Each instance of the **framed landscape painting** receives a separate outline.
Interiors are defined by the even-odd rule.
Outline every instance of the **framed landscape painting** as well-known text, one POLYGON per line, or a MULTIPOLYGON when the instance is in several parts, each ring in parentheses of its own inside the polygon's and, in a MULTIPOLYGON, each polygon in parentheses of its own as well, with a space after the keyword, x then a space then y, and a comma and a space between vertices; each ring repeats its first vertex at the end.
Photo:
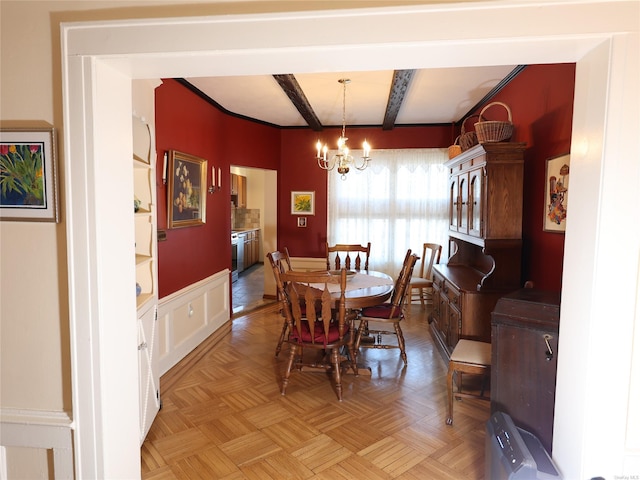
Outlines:
POLYGON ((207 161, 201 158, 173 150, 169 150, 168 175, 168 228, 175 228, 204 225, 206 219, 206 183, 207 161))
POLYGON ((291 215, 315 215, 315 192, 311 191, 291 191, 291 215))
POLYGON ((0 219, 14 221, 59 222, 59 216, 55 132, 54 128, 35 128, 31 129, 0 129, 0 219))

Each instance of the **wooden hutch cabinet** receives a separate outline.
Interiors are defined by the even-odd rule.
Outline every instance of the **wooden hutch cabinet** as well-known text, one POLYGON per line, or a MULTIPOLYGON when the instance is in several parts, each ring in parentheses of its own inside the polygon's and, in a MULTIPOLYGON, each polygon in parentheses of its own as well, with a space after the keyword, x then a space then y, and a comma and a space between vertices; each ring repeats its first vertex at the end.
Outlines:
POLYGON ((522 216, 524 155, 525 144, 505 142, 477 145, 453 158, 445 164, 449 174, 449 258, 446 264, 433 265, 434 291, 434 308, 429 320, 432 335, 447 360, 460 337, 491 342, 491 313, 498 299, 507 293, 521 287, 522 216))

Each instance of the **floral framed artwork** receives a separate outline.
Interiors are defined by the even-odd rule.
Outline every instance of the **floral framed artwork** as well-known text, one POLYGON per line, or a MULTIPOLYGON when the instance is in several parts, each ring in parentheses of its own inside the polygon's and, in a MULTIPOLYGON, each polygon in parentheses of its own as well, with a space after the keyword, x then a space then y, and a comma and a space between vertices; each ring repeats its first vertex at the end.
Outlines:
POLYGON ((59 200, 58 195, 55 128, 9 129, 2 128, 0 132, 0 220, 21 221, 59 222, 59 200))
POLYGON ((549 232, 556 232, 563 233, 566 229, 566 223, 568 203, 570 162, 570 154, 564 154, 559 156, 550 158, 546 162, 545 187, 545 202, 544 211, 543 230, 549 232))
POLYGON ((207 161, 201 158, 170 149, 168 157, 168 228, 172 229, 184 227, 203 225, 206 221, 206 183, 207 161))
POLYGON ((291 215, 315 215, 315 191, 291 191, 291 215))

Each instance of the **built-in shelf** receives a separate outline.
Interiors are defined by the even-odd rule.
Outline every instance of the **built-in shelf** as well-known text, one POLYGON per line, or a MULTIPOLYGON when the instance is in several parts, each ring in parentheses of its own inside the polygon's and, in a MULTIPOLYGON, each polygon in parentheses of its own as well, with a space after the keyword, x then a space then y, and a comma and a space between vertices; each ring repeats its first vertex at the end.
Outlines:
POLYGON ((132 162, 134 198, 131 198, 135 232, 135 254, 136 296, 138 335, 138 359, 140 398, 140 439, 141 445, 160 406, 158 366, 153 362, 158 353, 158 347, 156 331, 157 321, 157 234, 155 199, 155 172, 154 165, 155 153, 151 127, 143 118, 133 115, 133 157, 132 162))

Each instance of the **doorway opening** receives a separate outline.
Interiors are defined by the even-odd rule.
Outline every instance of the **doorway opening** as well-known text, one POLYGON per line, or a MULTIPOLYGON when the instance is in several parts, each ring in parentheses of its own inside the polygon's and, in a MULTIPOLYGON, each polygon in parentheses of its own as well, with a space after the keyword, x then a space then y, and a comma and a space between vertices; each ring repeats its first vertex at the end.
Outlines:
POLYGON ((266 253, 274 249, 277 244, 277 172, 272 170, 231 165, 230 169, 231 175, 231 196, 230 201, 231 237, 236 237, 237 279, 231 283, 232 303, 232 316, 238 316, 271 303, 275 297, 275 291, 270 293, 267 275, 271 275, 269 269, 265 269, 264 261, 266 253))

